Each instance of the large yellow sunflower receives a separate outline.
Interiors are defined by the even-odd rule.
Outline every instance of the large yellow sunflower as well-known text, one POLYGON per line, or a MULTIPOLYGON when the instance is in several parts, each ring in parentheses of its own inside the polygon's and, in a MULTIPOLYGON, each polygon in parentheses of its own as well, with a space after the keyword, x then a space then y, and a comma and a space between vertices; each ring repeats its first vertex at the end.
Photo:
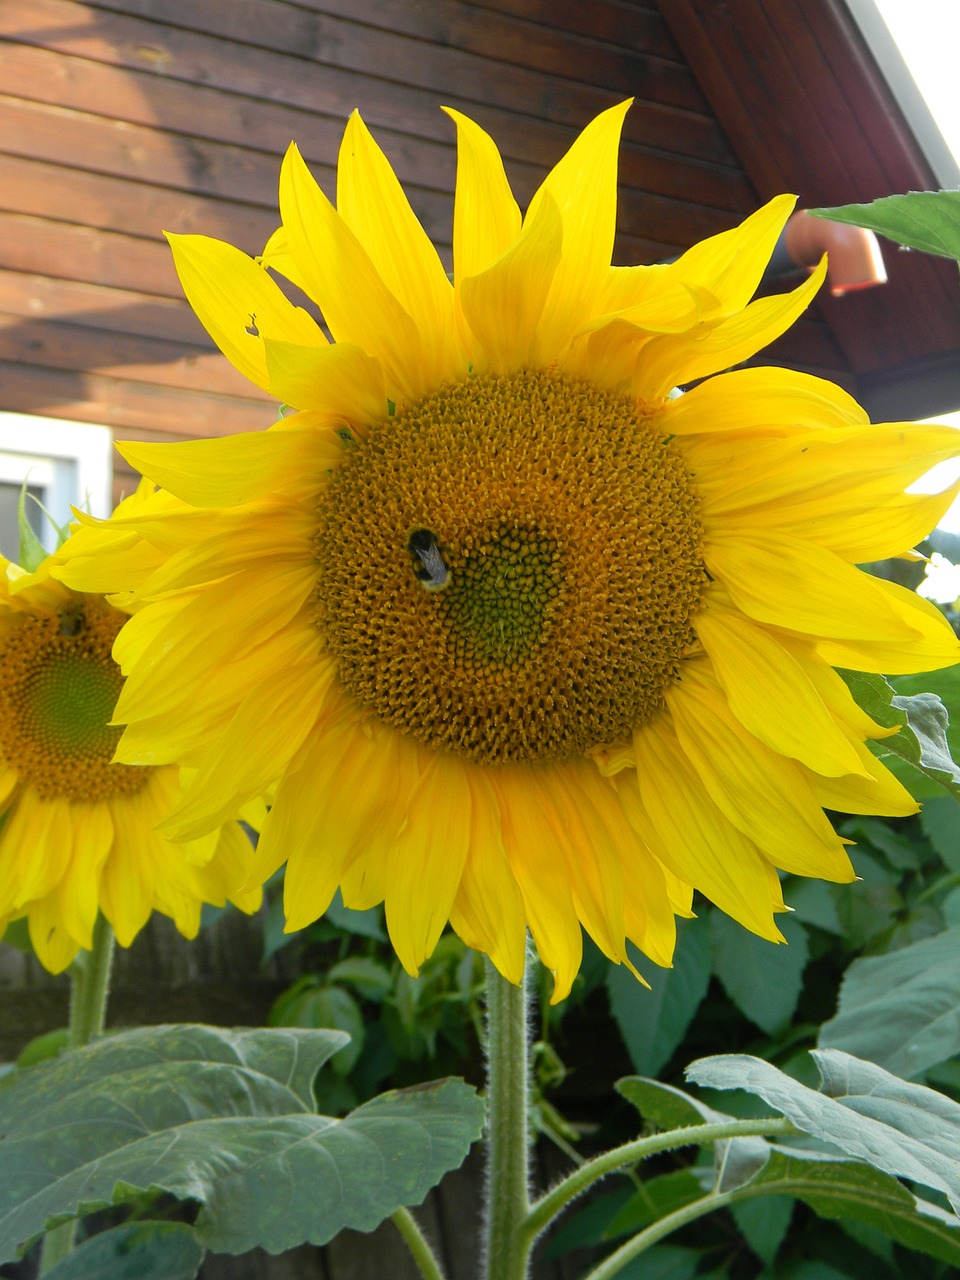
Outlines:
POLYGON ((677 914, 689 914, 693 887, 763 938, 781 939, 773 916, 784 909, 777 869, 846 882, 854 871, 822 808, 906 815, 916 804, 864 745, 885 733, 854 702, 833 665, 878 672, 926 670, 960 661, 958 642, 933 606, 854 567, 907 549, 930 530, 954 495, 907 496, 903 489, 937 460, 960 453, 960 436, 945 427, 870 424, 859 406, 829 382, 771 367, 713 375, 745 360, 791 325, 820 285, 822 269, 790 295, 750 301, 793 200, 785 196, 668 265, 613 268, 617 152, 626 103, 598 116, 548 176, 522 219, 492 140, 473 122, 452 110, 459 141, 451 280, 359 114, 345 128, 334 208, 291 146, 279 178, 282 224, 259 261, 204 236, 170 237, 189 302, 230 361, 299 413, 256 435, 121 450, 163 489, 150 516, 115 520, 94 538, 99 559, 73 560, 65 580, 89 590, 123 586, 141 606, 114 649, 127 679, 118 707, 121 761, 159 765, 185 752, 198 777, 163 830, 178 838, 198 838, 276 780, 275 801, 259 842, 258 877, 287 861, 285 905, 291 931, 318 917, 339 885, 346 905, 362 909, 384 900, 391 941, 411 973, 429 956, 446 921, 513 981, 521 976, 528 927, 562 998, 580 966, 583 926, 612 961, 627 962, 627 938, 659 964, 671 963, 677 914), (313 297, 334 340, 280 292, 269 265, 313 297))
POLYGON ((10 920, 27 916, 32 947, 48 971, 61 972, 81 948, 91 948, 98 911, 110 921, 120 944, 128 947, 154 909, 169 915, 188 938, 197 934, 202 902, 223 905, 228 898, 249 912, 260 903, 259 889, 242 888, 250 876, 253 849, 236 822, 212 825, 209 834, 178 844, 154 830, 181 798, 180 770, 174 764, 144 768, 111 762, 120 731, 109 724, 123 680, 110 648, 128 615, 97 595, 76 593, 51 577, 52 563, 71 556, 71 540, 31 573, 0 557, 0 935, 10 920))

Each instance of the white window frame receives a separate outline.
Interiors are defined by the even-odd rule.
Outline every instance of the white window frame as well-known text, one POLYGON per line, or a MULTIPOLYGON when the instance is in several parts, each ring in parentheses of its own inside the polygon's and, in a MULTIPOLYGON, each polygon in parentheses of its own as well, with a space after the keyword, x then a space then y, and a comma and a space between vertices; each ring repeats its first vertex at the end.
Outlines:
MULTIPOLYGON (((113 440, 110 429, 102 425, 0 410, 0 481, 21 485, 25 482, 43 491, 42 503, 58 526, 68 524, 72 517, 71 507, 76 506, 98 517, 108 517, 112 509, 113 440)), ((41 522, 40 539, 46 549, 54 550, 57 533, 44 518, 41 522)))

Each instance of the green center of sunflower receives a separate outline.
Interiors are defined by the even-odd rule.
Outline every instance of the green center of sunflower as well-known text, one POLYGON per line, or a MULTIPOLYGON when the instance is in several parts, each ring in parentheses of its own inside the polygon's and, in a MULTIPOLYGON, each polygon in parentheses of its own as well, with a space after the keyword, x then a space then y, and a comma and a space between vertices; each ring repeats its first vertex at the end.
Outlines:
POLYGON ((695 640, 692 624, 705 582, 696 496, 682 459, 631 400, 544 370, 476 378, 443 388, 378 425, 351 447, 320 500, 315 547, 319 576, 314 605, 316 623, 337 661, 341 680, 354 697, 388 723, 427 744, 487 764, 533 759, 564 760, 623 739, 664 707, 664 694, 695 640))
POLYGON ((57 612, 24 613, 8 633, 0 649, 0 749, 8 765, 45 800, 96 801, 137 791, 145 782, 150 769, 110 763, 122 730, 109 724, 124 679, 111 655, 112 644, 127 616, 103 604, 97 597, 79 597, 57 612))
POLYGON ((464 669, 496 668, 532 653, 540 645, 547 626, 552 602, 558 599, 562 583, 556 540, 534 528, 506 526, 500 529, 472 554, 464 556, 455 580, 436 606, 445 620, 454 653, 464 669))

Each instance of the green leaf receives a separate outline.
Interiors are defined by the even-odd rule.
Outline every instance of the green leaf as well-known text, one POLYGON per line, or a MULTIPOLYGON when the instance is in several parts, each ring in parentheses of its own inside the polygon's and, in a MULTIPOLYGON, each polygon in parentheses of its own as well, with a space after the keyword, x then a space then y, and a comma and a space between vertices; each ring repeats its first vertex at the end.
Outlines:
POLYGON ((337 928, 356 935, 373 938, 379 941, 387 941, 387 936, 383 926, 383 911, 381 906, 361 911, 350 909, 343 906, 339 888, 324 916, 337 928))
POLYGON ((778 1251, 789 1228, 794 1208, 793 1201, 786 1197, 771 1196, 756 1200, 747 1200, 731 1204, 730 1210, 739 1231, 754 1254, 769 1267, 773 1267, 778 1251))
POLYGON ((358 956, 347 958, 333 965, 326 975, 327 981, 331 983, 346 983, 351 985, 362 995, 374 1000, 381 1000, 389 991, 393 982, 390 970, 383 964, 373 958, 358 956))
MULTIPOLYGON (((704 1251, 670 1244, 659 1244, 647 1250, 639 1257, 634 1259, 617 1272, 617 1280, 691 1280, 697 1273, 704 1251)), ((709 1276, 702 1279, 709 1280, 709 1276)))
POLYGON ((721 1123, 731 1120, 731 1116, 715 1110, 696 1098, 675 1087, 655 1080, 638 1077, 626 1077, 616 1082, 615 1089, 650 1123, 663 1130, 677 1129, 704 1124, 721 1123))
POLYGON ((635 1070, 645 1075, 657 1074, 669 1060, 681 1042, 707 990, 711 971, 710 934, 707 922, 703 919, 680 922, 673 969, 643 966, 651 989, 643 988, 624 966, 606 966, 606 982, 611 1013, 616 1021, 635 1070))
POLYGON ((191 1227, 177 1222, 144 1221, 125 1224, 97 1235, 79 1245, 70 1255, 45 1274, 44 1280, 194 1280, 203 1260, 204 1250, 197 1241, 191 1227))
POLYGON ((844 836, 853 839, 861 849, 865 845, 881 853, 890 866, 899 871, 920 869, 923 859, 923 850, 915 841, 895 830, 889 824, 878 818, 854 817, 844 823, 844 836))
POLYGON ((197 1239, 215 1251, 241 1253, 259 1246, 276 1254, 305 1242, 323 1244, 346 1226, 367 1232, 402 1205, 416 1205, 445 1172, 459 1166, 482 1127, 483 1105, 472 1088, 454 1079, 379 1096, 341 1120, 315 1114, 311 1084, 318 1069, 346 1040, 342 1032, 284 1029, 227 1031, 204 1026, 146 1027, 111 1036, 54 1061, 14 1074, 0 1091, 0 1261, 14 1256, 18 1245, 39 1233, 50 1219, 105 1206, 134 1191, 158 1190, 201 1205, 196 1222, 197 1239))
POLYGON ((960 1104, 926 1087, 905 1082, 874 1065, 833 1049, 812 1051, 822 1077, 823 1093, 812 1090, 763 1061, 745 1054, 703 1058, 687 1068, 687 1077, 700 1085, 721 1089, 744 1089, 757 1095, 802 1131, 884 1171, 942 1191, 955 1208, 960 1204, 960 1104))
POLYGON ((895 695, 891 703, 895 709, 904 713, 906 728, 893 738, 884 740, 886 747, 907 760, 929 777, 939 782, 955 796, 960 799, 960 769, 952 758, 947 737, 948 713, 939 696, 933 693, 919 693, 912 696, 895 695))
POLYGON ((928 800, 921 809, 920 820, 921 828, 935 851, 950 870, 954 872, 960 872, 960 831, 955 804, 949 796, 940 794, 928 800))
POLYGON ((26 1044, 17 1057, 15 1065, 19 1068, 26 1068, 45 1060, 55 1058, 66 1050, 70 1033, 65 1029, 57 1029, 35 1037, 26 1044))
POLYGON ((822 1048, 837 1048, 876 1063, 895 1075, 908 1079, 960 1053, 960 928, 954 928, 886 955, 856 959, 849 967, 841 985, 837 1014, 820 1028, 819 1043, 822 1048))
POLYGON ((17 508, 17 516, 19 539, 18 564, 26 571, 34 572, 49 554, 39 539, 32 526, 27 515, 26 506, 27 498, 33 496, 28 494, 28 480, 25 480, 20 490, 17 508))
POLYGON ((610 1241, 626 1234, 633 1234, 702 1197, 704 1188, 695 1173, 688 1169, 678 1169, 656 1177, 644 1180, 630 1198, 620 1206, 614 1217, 609 1221, 601 1238, 610 1241))
POLYGON ((731 999, 746 1016, 770 1036, 789 1026, 802 988, 803 972, 809 956, 806 930, 800 923, 786 916, 778 922, 788 945, 774 944, 744 931, 742 927, 721 912, 712 914, 712 935, 715 973, 731 999))
MULTIPOLYGON (((849 1274, 832 1267, 818 1260, 809 1259, 793 1262, 785 1268, 778 1268, 776 1275, 776 1280, 851 1280, 849 1274)), ((771 1280, 769 1273, 765 1272, 761 1280, 771 1280)))
POLYGON ((542 1256, 544 1260, 556 1258, 571 1249, 592 1247, 614 1238, 610 1225, 622 1207, 634 1199, 634 1191, 630 1182, 624 1177, 610 1190, 604 1191, 584 1202, 579 1202, 576 1208, 563 1215, 562 1219, 551 1226, 549 1237, 544 1246, 542 1256))
POLYGON ((816 216, 872 230, 900 244, 936 255, 960 259, 960 193, 953 191, 924 191, 883 197, 868 204, 853 204, 832 208, 810 210, 816 216))
POLYGON ((926 1202, 918 1200, 892 1176, 861 1162, 832 1159, 813 1152, 773 1145, 769 1161, 756 1179, 739 1194, 748 1197, 787 1195, 804 1201, 821 1217, 829 1219, 845 1218, 878 1229, 897 1242, 952 1264, 960 1264, 960 1222, 953 1215, 926 1202))
POLYGON ((838 915, 837 908, 829 885, 824 882, 791 875, 786 878, 783 886, 784 900, 794 911, 798 919, 835 935, 842 935, 844 931, 838 915))
MULTIPOLYGON (((960 799, 960 769, 952 758, 948 734, 948 712, 941 697, 935 692, 898 693, 881 675, 844 671, 842 675, 858 704, 880 723, 886 726, 900 725, 900 732, 882 740, 878 747, 881 754, 891 754, 902 759, 960 799)), ((922 676, 924 683, 947 679, 942 672, 922 676)), ((909 687, 897 682, 900 689, 909 687)), ((959 679, 954 671, 953 680, 959 679)))
MULTIPOLYGON (((638 1109, 646 1119, 665 1131, 680 1130, 696 1125, 729 1122, 733 1117, 717 1111, 680 1090, 652 1079, 629 1077, 617 1082, 616 1087, 623 1097, 638 1109)), ((743 1137, 714 1142, 714 1175, 717 1189, 726 1192, 750 1181, 767 1159, 769 1148, 763 1140, 752 1137, 743 1137)))
POLYGON ((347 1076, 358 1059, 365 1040, 365 1027, 362 1013, 355 999, 342 988, 317 983, 311 975, 305 975, 276 1001, 270 1015, 270 1025, 344 1031, 349 1041, 332 1056, 330 1065, 338 1075, 347 1076))
MULTIPOLYGON (((842 927, 843 944, 847 950, 857 950, 881 935, 889 935, 904 911, 904 900, 897 887, 900 878, 877 858, 858 848, 852 848, 851 853, 858 880, 853 884, 829 887, 842 927)), ((845 825, 840 825, 839 835, 846 836, 845 825)))

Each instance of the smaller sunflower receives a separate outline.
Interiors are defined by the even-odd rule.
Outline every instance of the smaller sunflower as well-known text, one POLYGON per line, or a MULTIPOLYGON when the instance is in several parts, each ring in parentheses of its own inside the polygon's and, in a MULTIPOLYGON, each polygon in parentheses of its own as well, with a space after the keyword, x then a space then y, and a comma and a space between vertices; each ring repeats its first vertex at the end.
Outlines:
MULTIPOLYGON (((199 929, 201 904, 231 901, 247 912, 257 909, 261 890, 239 891, 249 875, 253 852, 248 837, 236 821, 220 825, 201 838, 173 844, 154 829, 182 798, 181 771, 178 766, 142 767, 111 762, 122 730, 110 723, 124 679, 110 652, 128 614, 97 595, 73 591, 51 578, 50 568, 71 558, 70 539, 31 573, 0 556, 0 937, 11 920, 27 917, 32 946, 44 967, 56 974, 67 967, 81 948, 91 948, 98 911, 109 920, 121 945, 129 946, 154 909, 172 918, 182 934, 193 938, 199 929)), ((138 505, 147 494, 128 501, 138 505)))

